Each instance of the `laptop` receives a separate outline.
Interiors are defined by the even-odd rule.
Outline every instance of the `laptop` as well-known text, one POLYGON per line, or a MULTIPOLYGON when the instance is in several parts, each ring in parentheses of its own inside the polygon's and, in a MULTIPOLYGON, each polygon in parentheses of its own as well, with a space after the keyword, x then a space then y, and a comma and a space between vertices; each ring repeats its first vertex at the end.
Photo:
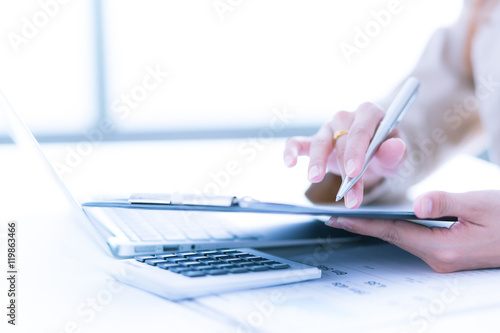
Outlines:
POLYGON ((351 241, 358 237, 342 230, 330 228, 310 217, 294 215, 204 212, 137 209, 128 209, 113 207, 96 207, 84 204, 81 206, 66 187, 63 181, 49 163, 27 127, 22 122, 6 101, 2 101, 4 111, 11 120, 12 132, 18 142, 30 148, 31 154, 39 156, 59 185, 74 202, 79 205, 115 257, 124 258, 168 251, 181 251, 236 247, 272 247, 314 244, 320 239, 330 242, 340 242, 351 241))
POLYGON ((286 219, 273 224, 277 216, 254 215, 250 217, 240 214, 230 217, 220 213, 210 213, 188 214, 184 212, 140 210, 125 210, 118 208, 82 207, 74 197, 47 159, 33 135, 0 92, 0 112, 5 116, 12 138, 23 154, 29 154, 33 162, 31 167, 44 170, 44 176, 49 177, 55 188, 62 193, 71 208, 71 220, 81 225, 90 238, 100 237, 84 244, 89 249, 83 249, 82 253, 104 254, 103 249, 108 248, 108 255, 102 267, 110 275, 122 282, 173 300, 229 291, 302 281, 318 278, 322 275, 319 269, 266 254, 251 248, 318 243, 319 237, 335 242, 352 241, 356 237, 346 232, 329 228, 316 220, 297 221, 298 217, 280 217, 286 219), (260 228, 243 228, 241 223, 234 223, 246 219, 268 219, 271 226, 260 228), (122 257, 134 257, 129 260, 122 257))

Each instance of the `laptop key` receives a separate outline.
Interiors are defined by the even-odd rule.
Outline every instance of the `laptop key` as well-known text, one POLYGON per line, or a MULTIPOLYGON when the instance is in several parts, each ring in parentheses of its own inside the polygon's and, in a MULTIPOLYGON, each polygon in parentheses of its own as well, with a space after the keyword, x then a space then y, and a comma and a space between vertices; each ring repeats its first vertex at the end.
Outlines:
POLYGON ((204 251, 198 251, 198 253, 202 254, 200 255, 205 255, 205 256, 207 255, 220 254, 222 253, 216 250, 202 250, 204 251))
POLYGON ((244 267, 252 271, 266 271, 272 269, 267 266, 264 266, 258 265, 256 266, 248 266, 244 267))
POLYGON ((231 268, 235 268, 239 266, 228 264, 222 263, 220 264, 213 264, 212 266, 220 269, 231 268))
POLYGON ((260 257, 254 256, 256 257, 247 257, 244 259, 254 262, 267 261, 267 259, 260 257))
POLYGON ((286 269, 291 267, 287 264, 283 264, 279 263, 281 264, 270 265, 271 268, 274 269, 286 269))
POLYGON ((185 257, 192 256, 198 256, 199 254, 195 252, 181 252, 177 253, 177 255, 185 257))
POLYGON ((226 262, 232 264, 238 264, 243 263, 248 261, 245 260, 236 258, 233 258, 224 260, 226 262))
POLYGON ((200 271, 185 271, 180 273, 183 275, 189 277, 199 277, 206 276, 207 274, 206 272, 200 271))
POLYGON ((175 254, 157 254, 156 257, 160 259, 164 259, 165 260, 171 258, 181 258, 175 254))
POLYGON ((166 259, 170 262, 178 263, 187 261, 191 261, 189 259, 185 258, 168 258, 170 259, 166 259))
POLYGON ((217 259, 222 260, 234 258, 234 257, 228 255, 220 254, 213 254, 215 255, 210 255, 208 256, 214 259, 217 259))
POLYGON ((177 273, 182 273, 187 271, 191 271, 192 270, 191 268, 183 267, 175 267, 177 268, 172 268, 168 269, 172 272, 177 273))
POLYGON ((168 261, 161 259, 160 259, 154 258, 156 259, 151 259, 145 260, 145 264, 146 263, 149 265, 155 266, 160 263, 165 263, 168 261))
POLYGON ((189 267, 193 267, 197 266, 202 265, 200 262, 192 261, 186 261, 184 262, 179 262, 184 266, 189 267))
POLYGON ((204 256, 199 256, 200 255, 196 256, 190 256, 188 259, 196 261, 211 260, 213 259, 209 258, 208 258, 204 256))
POLYGON ((233 269, 228 269, 229 271, 230 272, 234 274, 238 274, 242 273, 251 272, 247 269, 243 268, 231 268, 233 269))
POLYGON ((210 270, 206 270, 205 272, 210 275, 221 275, 228 274, 228 272, 222 269, 214 269, 210 270))
POLYGON ((214 266, 206 265, 200 265, 195 267, 197 268, 195 269, 199 270, 203 270, 210 269, 208 270, 214 269, 214 266))
POLYGON ((195 259, 200 262, 210 262, 215 260, 212 258, 206 257, 202 257, 198 259, 195 259))
POLYGON ((157 257, 153 256, 147 255, 149 256, 136 256, 135 259, 140 262, 144 262, 146 260, 150 259, 154 259, 157 257))
POLYGON ((257 266, 260 264, 253 262, 245 262, 243 263, 239 263, 239 265, 245 267, 257 266))
POLYGON ((239 258, 254 257, 254 255, 246 253, 242 253, 244 252, 238 254, 234 254, 232 255, 239 258))
POLYGON ((242 253, 241 251, 234 249, 224 249, 226 250, 221 250, 221 252, 225 254, 229 254, 233 255, 235 254, 242 253))
POLYGON ((180 268, 183 266, 174 263, 170 263, 169 262, 165 263, 160 263, 155 266, 162 269, 168 270, 172 268, 180 268))

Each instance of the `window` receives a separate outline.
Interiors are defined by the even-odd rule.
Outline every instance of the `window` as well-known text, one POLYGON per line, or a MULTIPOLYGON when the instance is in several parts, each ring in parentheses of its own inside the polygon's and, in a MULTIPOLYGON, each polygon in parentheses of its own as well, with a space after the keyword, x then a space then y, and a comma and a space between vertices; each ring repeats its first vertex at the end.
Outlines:
POLYGON ((152 133, 165 138, 240 136, 268 125, 278 112, 292 114, 289 126, 292 132, 311 132, 340 109, 354 109, 363 100, 373 100, 384 94, 413 67, 430 35, 437 27, 452 22, 459 13, 461 3, 451 0, 436 1, 372 0, 346 1, 317 0, 305 1, 274 0, 270 1, 227 0, 193 1, 155 0, 38 0, 0 4, 0 20, 3 32, 2 59, 0 66, 0 88, 42 141, 82 138, 85 132, 104 124, 114 124, 109 137, 130 139, 150 138, 152 133))
POLYGON ((408 73, 418 58, 431 33, 439 26, 454 21, 460 9, 460 4, 455 1, 395 1, 387 0, 339 1, 323 0, 301 1, 278 0, 270 1, 245 1, 213 0, 204 2, 151 0, 145 1, 109 0, 104 2, 108 73, 109 77, 110 114, 114 116, 123 131, 173 131, 184 130, 193 131, 211 128, 238 130, 244 128, 265 126, 278 108, 285 108, 294 113, 293 126, 315 128, 332 116, 333 112, 344 108, 353 109, 366 99, 374 99, 384 94, 408 73), (156 80, 151 80, 151 90, 141 86, 152 70, 166 75, 156 80), (344 51, 347 43, 358 49, 352 53, 344 51))
POLYGON ((93 1, 31 0, 29 1, 13 1, 3 2, 0 6, 0 18, 2 33, 0 72, 0 88, 13 107, 25 120, 30 128, 37 134, 63 137, 79 132, 93 124, 97 118, 96 89, 95 36, 94 28, 95 16, 93 1))

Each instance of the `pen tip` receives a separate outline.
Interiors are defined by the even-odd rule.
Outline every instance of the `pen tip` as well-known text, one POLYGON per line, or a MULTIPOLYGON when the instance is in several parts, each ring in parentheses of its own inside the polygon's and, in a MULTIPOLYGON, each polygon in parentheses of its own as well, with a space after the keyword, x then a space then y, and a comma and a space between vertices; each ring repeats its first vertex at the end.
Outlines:
POLYGON ((336 198, 336 202, 340 201, 342 198, 342 196, 337 195, 336 198))

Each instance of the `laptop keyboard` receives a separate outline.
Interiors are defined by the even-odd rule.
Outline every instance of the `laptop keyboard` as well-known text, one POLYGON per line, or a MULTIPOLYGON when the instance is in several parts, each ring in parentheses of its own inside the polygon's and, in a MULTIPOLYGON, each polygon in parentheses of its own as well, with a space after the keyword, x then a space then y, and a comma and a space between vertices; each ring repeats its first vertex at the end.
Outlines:
POLYGON ((176 252, 151 255, 136 256, 135 259, 139 262, 189 277, 200 277, 233 274, 238 274, 276 270, 290 269, 290 265, 286 264, 260 256, 234 249, 227 250, 209 250, 186 252, 176 252))
POLYGON ((221 218, 200 214, 194 214, 190 215, 183 212, 156 210, 111 209, 107 209, 106 213, 126 235, 132 241, 176 241, 189 240, 193 241, 212 240, 230 240, 239 239, 246 240, 257 239, 256 235, 250 234, 229 223, 221 223, 221 218))

